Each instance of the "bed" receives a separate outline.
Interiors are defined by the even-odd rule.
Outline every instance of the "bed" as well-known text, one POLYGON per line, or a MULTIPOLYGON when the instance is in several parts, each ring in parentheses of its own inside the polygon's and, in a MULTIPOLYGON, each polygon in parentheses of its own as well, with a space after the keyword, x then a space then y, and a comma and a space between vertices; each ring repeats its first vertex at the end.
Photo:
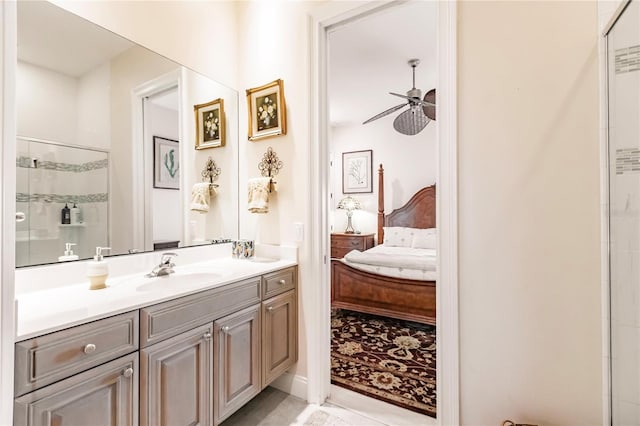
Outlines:
MULTIPOLYGON (((351 266, 345 260, 335 259, 331 261, 331 303, 333 307, 423 323, 435 325, 436 315, 436 291, 435 250, 432 251, 434 268, 421 276, 403 277, 377 273, 375 265, 367 270, 351 266)), ((422 188, 403 206, 388 214, 384 214, 384 171, 381 163, 379 168, 378 221, 377 247, 370 250, 380 258, 387 256, 389 248, 384 248, 384 227, 400 227, 426 229, 435 228, 436 222, 435 212, 436 200, 436 190, 435 185, 422 188)), ((365 255, 352 251, 353 255, 363 256, 365 255)), ((401 254, 403 250, 396 250, 401 254)), ((345 257, 350 258, 351 253, 345 257)), ((377 266, 386 267, 382 264, 377 266)))

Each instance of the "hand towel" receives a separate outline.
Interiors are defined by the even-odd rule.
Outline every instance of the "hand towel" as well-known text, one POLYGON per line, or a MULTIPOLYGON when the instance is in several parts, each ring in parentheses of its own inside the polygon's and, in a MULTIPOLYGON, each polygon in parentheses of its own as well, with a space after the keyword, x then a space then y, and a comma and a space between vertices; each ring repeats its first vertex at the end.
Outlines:
POLYGON ((209 191, 210 184, 206 182, 197 183, 193 186, 191 194, 191 200, 190 209, 193 211, 198 211, 204 213, 209 212, 210 194, 210 189, 209 191))
POLYGON ((259 178, 253 178, 248 181, 248 210, 252 213, 268 213, 269 209, 268 201, 269 195, 269 190, 271 179, 268 177, 263 177, 259 178))

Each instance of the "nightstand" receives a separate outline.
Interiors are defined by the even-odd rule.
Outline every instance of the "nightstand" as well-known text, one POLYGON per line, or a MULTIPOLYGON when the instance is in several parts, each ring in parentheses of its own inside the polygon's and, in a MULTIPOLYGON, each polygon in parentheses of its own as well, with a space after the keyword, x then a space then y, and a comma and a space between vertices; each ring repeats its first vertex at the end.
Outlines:
POLYGON ((374 234, 357 234, 331 233, 331 258, 341 258, 353 249, 363 251, 373 247, 374 245, 374 234))

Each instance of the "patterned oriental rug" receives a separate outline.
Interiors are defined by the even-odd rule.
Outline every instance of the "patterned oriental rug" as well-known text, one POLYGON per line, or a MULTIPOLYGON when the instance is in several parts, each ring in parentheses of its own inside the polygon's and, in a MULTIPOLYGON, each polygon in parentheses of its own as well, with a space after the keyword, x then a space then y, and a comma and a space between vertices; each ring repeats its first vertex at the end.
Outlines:
POLYGON ((436 412, 436 328, 432 326, 338 309, 332 311, 331 378, 332 383, 371 397, 435 418, 436 412))

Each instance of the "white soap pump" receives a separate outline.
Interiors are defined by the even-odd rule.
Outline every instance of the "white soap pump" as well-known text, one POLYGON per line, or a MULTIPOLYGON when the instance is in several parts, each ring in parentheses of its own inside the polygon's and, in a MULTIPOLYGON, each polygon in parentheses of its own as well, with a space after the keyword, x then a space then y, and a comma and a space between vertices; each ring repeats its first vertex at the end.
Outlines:
POLYGON ((96 247, 96 253, 93 260, 88 263, 87 275, 90 281, 90 290, 106 289, 106 281, 108 274, 108 263, 103 259, 102 252, 104 250, 110 250, 110 247, 96 247))
POLYGON ((64 254, 63 256, 59 256, 58 259, 61 262, 78 260, 79 256, 74 254, 72 249, 71 251, 71 246, 75 246, 77 244, 75 243, 65 243, 65 249, 64 254))

